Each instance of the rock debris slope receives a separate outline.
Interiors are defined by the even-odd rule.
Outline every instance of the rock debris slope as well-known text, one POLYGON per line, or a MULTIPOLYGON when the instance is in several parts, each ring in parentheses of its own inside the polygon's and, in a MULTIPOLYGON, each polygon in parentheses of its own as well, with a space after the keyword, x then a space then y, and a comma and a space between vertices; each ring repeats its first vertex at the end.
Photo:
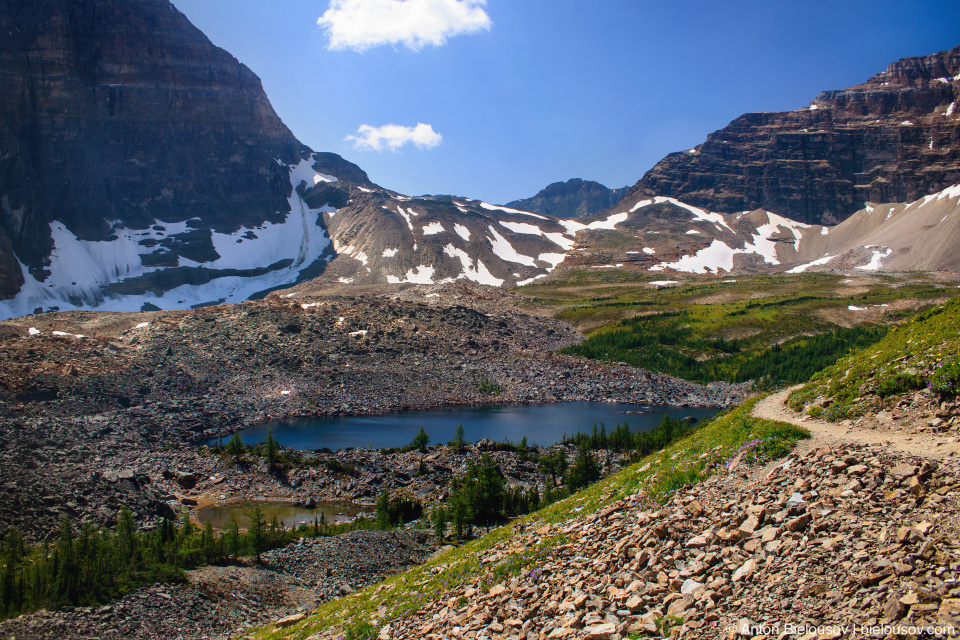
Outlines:
POLYGON ((518 576, 492 584, 488 579, 451 593, 409 617, 381 628, 379 638, 582 638, 611 640, 637 633, 659 634, 665 621, 676 627, 673 637, 699 638, 774 637, 793 628, 797 638, 855 637, 878 625, 960 626, 960 588, 957 583, 960 551, 957 547, 960 490, 956 460, 937 462, 883 449, 843 443, 827 446, 814 441, 783 460, 756 468, 731 463, 727 471, 696 486, 678 491, 663 509, 649 510, 639 495, 628 497, 596 514, 555 525, 533 526, 513 539, 485 552, 481 562, 493 566, 509 554, 528 554, 544 538, 563 534, 570 542, 534 558, 518 576), (832 628, 807 636, 805 629, 832 628))

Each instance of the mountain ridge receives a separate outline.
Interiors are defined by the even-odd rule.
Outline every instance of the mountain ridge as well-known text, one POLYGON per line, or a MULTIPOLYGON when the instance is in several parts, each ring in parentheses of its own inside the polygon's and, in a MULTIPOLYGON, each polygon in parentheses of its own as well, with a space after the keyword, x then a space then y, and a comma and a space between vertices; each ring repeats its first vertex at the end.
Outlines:
POLYGON ((785 112, 743 114, 690 151, 671 153, 659 162, 632 187, 628 196, 638 199, 653 196, 673 197, 693 205, 725 213, 762 208, 804 223, 836 224, 869 203, 908 202, 960 182, 960 114, 955 109, 960 96, 960 45, 948 51, 901 59, 861 84, 846 89, 820 92, 807 108, 785 112))

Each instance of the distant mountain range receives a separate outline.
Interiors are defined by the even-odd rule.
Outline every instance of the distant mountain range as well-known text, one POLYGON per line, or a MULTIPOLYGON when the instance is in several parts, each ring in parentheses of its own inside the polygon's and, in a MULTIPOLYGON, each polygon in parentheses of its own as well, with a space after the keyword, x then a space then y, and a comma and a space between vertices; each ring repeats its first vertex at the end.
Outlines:
POLYGON ((507 207, 543 214, 559 218, 571 218, 588 217, 612 207, 629 192, 629 187, 611 189, 599 183, 576 178, 563 182, 552 183, 531 198, 517 200, 507 203, 507 207))
POLYGON ((0 47, 0 317, 60 309, 95 308, 112 310, 167 309, 242 300, 313 278, 347 284, 431 283, 464 280, 499 286, 525 284, 565 268, 726 273, 835 268, 956 269, 958 183, 960 179, 960 49, 902 60, 858 87, 821 94, 809 107, 794 112, 744 115, 694 149, 666 157, 625 194, 582 179, 552 184, 534 197, 503 207, 454 196, 409 198, 373 184, 359 167, 332 153, 316 153, 298 141, 274 113, 257 77, 228 53, 215 46, 166 0, 100 0, 96 3, 42 0, 31 3, 0 3, 0 27, 8 33, 0 47))

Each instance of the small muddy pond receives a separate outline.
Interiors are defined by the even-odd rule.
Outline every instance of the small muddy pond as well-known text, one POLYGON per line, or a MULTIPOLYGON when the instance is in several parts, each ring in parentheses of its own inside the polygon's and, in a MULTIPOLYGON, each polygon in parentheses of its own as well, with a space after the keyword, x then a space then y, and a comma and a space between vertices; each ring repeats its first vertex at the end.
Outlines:
POLYGON ((243 501, 230 503, 197 507, 193 511, 194 517, 203 525, 209 520, 215 529, 224 530, 229 527, 231 516, 236 517, 240 529, 247 529, 250 523, 249 515, 257 505, 261 508, 265 522, 270 524, 275 516, 287 529, 303 522, 312 523, 323 515, 327 524, 343 522, 361 514, 371 514, 373 507, 361 507, 352 503, 340 502, 317 503, 316 507, 312 509, 289 503, 273 501, 243 501))
POLYGON ((466 440, 474 442, 485 437, 500 442, 505 438, 517 443, 525 436, 530 444, 552 445, 581 431, 588 432, 596 425, 604 424, 608 432, 618 424, 627 423, 633 432, 647 431, 658 425, 665 413, 673 418, 694 417, 700 420, 714 416, 720 410, 712 408, 696 408, 661 405, 642 405, 596 402, 569 402, 551 404, 466 407, 427 411, 414 411, 372 416, 338 416, 289 419, 252 426, 239 432, 245 445, 264 441, 270 429, 279 444, 302 450, 327 448, 335 450, 353 447, 383 448, 404 446, 409 443, 421 427, 425 429, 432 444, 445 444, 453 439, 458 424, 463 424, 466 440))

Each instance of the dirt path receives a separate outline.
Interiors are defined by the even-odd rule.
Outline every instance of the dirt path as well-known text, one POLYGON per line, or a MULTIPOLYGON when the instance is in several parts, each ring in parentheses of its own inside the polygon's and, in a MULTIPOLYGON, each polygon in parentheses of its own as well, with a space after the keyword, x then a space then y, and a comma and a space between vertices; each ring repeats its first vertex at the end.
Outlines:
POLYGON ((800 426, 810 431, 813 439, 805 442, 804 448, 811 446, 831 445, 843 442, 852 442, 880 447, 885 449, 929 458, 940 459, 960 455, 960 443, 956 436, 947 436, 908 434, 841 425, 814 419, 792 410, 786 403, 788 394, 800 386, 787 389, 771 395, 758 402, 753 411, 755 417, 786 422, 800 426))

